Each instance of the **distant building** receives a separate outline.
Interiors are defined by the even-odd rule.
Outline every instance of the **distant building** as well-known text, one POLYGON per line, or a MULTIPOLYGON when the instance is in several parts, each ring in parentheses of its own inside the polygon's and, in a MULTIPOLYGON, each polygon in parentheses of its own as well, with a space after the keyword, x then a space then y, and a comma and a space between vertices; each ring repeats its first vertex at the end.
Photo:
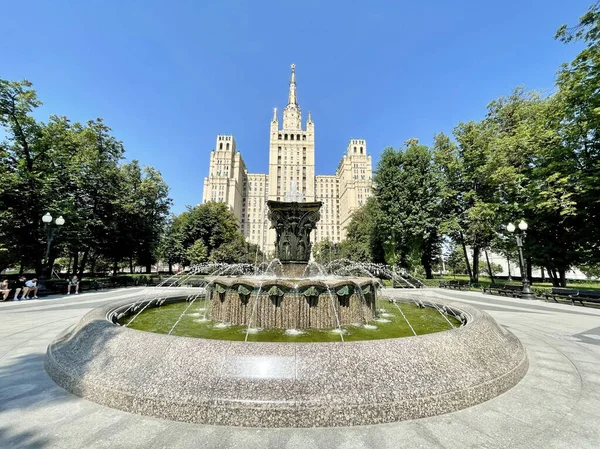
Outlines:
POLYGON ((292 66, 288 103, 283 112, 283 122, 280 128, 276 107, 270 124, 269 174, 253 174, 248 172, 241 155, 237 150, 234 136, 218 135, 215 149, 211 152, 208 176, 204 180, 203 202, 225 202, 239 220, 240 228, 248 241, 259 245, 263 251, 270 253, 274 250, 275 231, 270 229, 266 200, 283 200, 293 183, 304 196, 304 201, 322 201, 321 219, 313 233, 311 240, 315 242, 326 239, 338 242, 345 238, 345 229, 354 211, 363 205, 372 193, 372 160, 367 151, 366 141, 361 139, 351 139, 334 175, 315 175, 315 127, 310 111, 303 129, 301 109, 297 101, 295 73, 295 65, 292 66))

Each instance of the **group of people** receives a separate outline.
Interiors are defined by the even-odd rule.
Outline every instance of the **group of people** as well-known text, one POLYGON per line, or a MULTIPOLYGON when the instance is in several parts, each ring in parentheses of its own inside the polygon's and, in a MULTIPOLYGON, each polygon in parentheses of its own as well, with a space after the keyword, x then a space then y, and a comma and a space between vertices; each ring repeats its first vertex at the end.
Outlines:
MULTIPOLYGON (((13 297, 13 301, 17 301, 31 299, 38 299, 37 292, 38 294, 38 279, 34 278, 28 281, 25 276, 20 276, 15 287, 15 292, 13 297), (19 298, 19 293, 22 296, 19 298)), ((7 302, 11 290, 8 279, 4 279, 0 285, 0 295, 2 295, 2 300, 7 302)), ((75 275, 68 281, 67 292, 68 296, 74 288, 75 294, 79 294, 79 282, 78 277, 75 275)))
MULTIPOLYGON (((28 280, 22 275, 18 280, 17 284, 15 288, 15 292, 13 300, 17 301, 20 300, 33 299, 37 299, 38 286, 37 285, 38 280, 35 278, 28 280), (18 297, 21 292, 21 298, 18 297), (34 296, 30 297, 31 293, 34 296)), ((8 297, 11 290, 7 278, 0 285, 0 292, 3 296, 3 300, 6 301, 8 297)))

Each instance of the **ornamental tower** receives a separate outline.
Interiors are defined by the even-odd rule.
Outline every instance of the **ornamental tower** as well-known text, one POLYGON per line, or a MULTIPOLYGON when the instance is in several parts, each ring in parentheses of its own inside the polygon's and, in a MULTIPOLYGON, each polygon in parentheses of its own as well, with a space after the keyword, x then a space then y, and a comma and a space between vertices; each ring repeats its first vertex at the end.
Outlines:
POLYGON ((314 201, 314 125, 309 111, 305 129, 303 129, 301 109, 297 100, 295 65, 291 64, 291 77, 289 85, 288 103, 283 112, 283 123, 280 129, 276 109, 274 111, 270 126, 269 177, 269 199, 282 201, 286 194, 290 189, 291 183, 295 184, 299 192, 303 193, 307 202, 314 201))

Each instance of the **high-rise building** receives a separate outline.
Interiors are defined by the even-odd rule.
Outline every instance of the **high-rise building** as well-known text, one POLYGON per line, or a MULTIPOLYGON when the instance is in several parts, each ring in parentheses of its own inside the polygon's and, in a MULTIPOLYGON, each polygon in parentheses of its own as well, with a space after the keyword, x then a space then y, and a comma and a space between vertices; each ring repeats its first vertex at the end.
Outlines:
POLYGON ((316 242, 326 239, 338 242, 345 238, 345 229, 354 211, 363 205, 372 192, 372 160, 367 151, 366 141, 361 139, 351 139, 334 175, 315 175, 315 126, 309 110, 304 129, 301 109, 297 100, 295 65, 291 64, 291 78, 289 88, 288 103, 283 112, 281 127, 275 107, 270 125, 269 154, 269 174, 253 174, 248 172, 233 136, 218 135, 215 148, 211 151, 208 177, 204 180, 203 202, 216 201, 226 203, 238 219, 241 230, 249 242, 258 244, 265 253, 273 253, 276 232, 270 229, 266 200, 284 200, 287 193, 294 188, 303 194, 304 201, 322 201, 321 219, 313 232, 312 241, 316 242))

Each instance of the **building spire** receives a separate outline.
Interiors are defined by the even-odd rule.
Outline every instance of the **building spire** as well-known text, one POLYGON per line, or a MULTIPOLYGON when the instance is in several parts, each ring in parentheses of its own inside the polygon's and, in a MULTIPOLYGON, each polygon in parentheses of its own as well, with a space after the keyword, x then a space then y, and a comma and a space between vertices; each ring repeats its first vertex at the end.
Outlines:
POLYGON ((290 87, 289 92, 288 105, 297 105, 296 92, 295 71, 295 64, 291 64, 291 76, 290 87))
POLYGON ((275 123, 278 121, 277 118, 277 108, 274 108, 273 111, 273 117, 272 122, 275 123))

